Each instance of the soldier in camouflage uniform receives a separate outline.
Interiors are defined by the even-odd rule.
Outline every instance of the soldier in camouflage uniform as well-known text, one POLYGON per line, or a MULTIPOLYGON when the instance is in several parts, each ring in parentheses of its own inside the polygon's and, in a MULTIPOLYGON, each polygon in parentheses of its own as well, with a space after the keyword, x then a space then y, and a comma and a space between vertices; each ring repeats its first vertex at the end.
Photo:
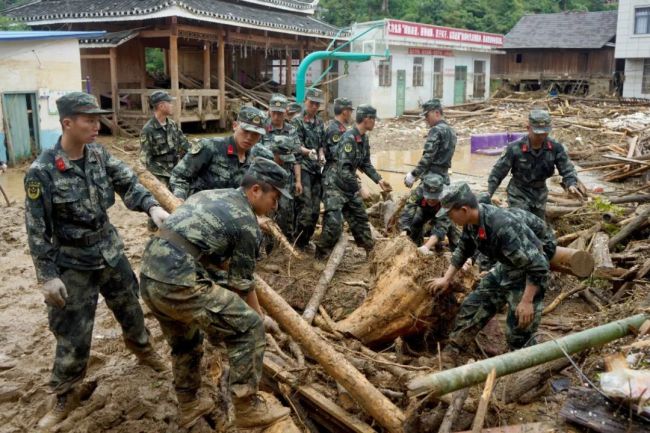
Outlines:
POLYGON ((141 268, 141 282, 143 298, 160 323, 164 335, 172 350, 174 382, 179 406, 181 428, 188 428, 214 407, 212 398, 198 397, 201 384, 200 368, 203 351, 203 335, 214 345, 225 343, 230 365, 229 381, 238 427, 247 428, 266 425, 289 414, 288 409, 266 402, 258 393, 265 347, 265 337, 261 311, 253 285, 255 262, 261 235, 255 214, 264 216, 276 208, 279 195, 289 196, 286 186, 288 173, 272 161, 262 158, 256 158, 243 178, 241 188, 202 191, 192 196, 171 215, 155 237, 146 245, 141 268), (226 279, 221 279, 225 269, 226 279))
POLYGON ((245 172, 248 167, 250 150, 266 132, 263 125, 265 117, 263 112, 253 107, 244 106, 240 110, 233 136, 222 138, 204 139, 194 143, 189 151, 173 170, 170 182, 170 189, 175 196, 184 200, 190 195, 206 189, 231 188, 238 187, 245 172))
POLYGON ((320 203, 322 195, 322 185, 321 166, 325 160, 323 147, 325 135, 323 122, 318 115, 320 104, 324 102, 322 92, 317 89, 309 88, 306 93, 305 109, 303 113, 295 118, 298 125, 298 135, 302 145, 301 151, 302 155, 302 180, 303 193, 296 199, 296 225, 295 230, 297 247, 303 249, 307 247, 314 232, 320 211, 320 203))
POLYGON ((577 173, 566 152, 563 145, 548 137, 551 127, 551 117, 547 110, 532 110, 529 116, 528 135, 516 141, 509 144, 493 167, 488 179, 488 194, 492 196, 508 173, 513 173, 507 189, 509 207, 518 207, 529 211, 541 218, 545 219, 545 209, 548 192, 546 185, 546 180, 553 175, 556 167, 562 177, 563 186, 573 195, 582 196, 577 187, 577 173))
POLYGON ((423 176, 420 184, 412 192, 399 219, 399 225, 400 231, 405 232, 417 245, 421 245, 417 250, 426 255, 431 253, 431 249, 437 246, 447 236, 452 250, 454 249, 458 239, 456 229, 445 214, 438 218, 436 214, 441 208, 439 198, 444 186, 444 179, 438 174, 428 174, 423 176), (427 242, 422 245, 425 227, 428 222, 431 226, 431 235, 427 242))
POLYGON ((334 110, 335 118, 329 121, 326 127, 324 153, 326 161, 323 176, 325 177, 328 170, 334 167, 338 144, 346 131, 348 126, 352 120, 352 113, 354 109, 351 101, 346 98, 338 98, 334 100, 334 110))
POLYGON ((293 228, 295 213, 295 198, 298 194, 298 190, 294 185, 295 179, 292 171, 296 164, 295 149, 295 143, 291 137, 280 135, 276 135, 273 142, 270 146, 270 149, 273 154, 273 160, 290 174, 287 183, 288 190, 294 193, 291 197, 281 196, 279 202, 275 217, 275 220, 280 228, 287 238, 293 237, 293 228))
MULTIPOLYGON (((456 362, 461 351, 474 346, 474 337, 504 305, 508 304, 506 337, 510 349, 516 349, 535 344, 535 333, 541 319, 543 300, 549 277, 549 260, 547 256, 554 248, 555 240, 547 237, 553 234, 545 234, 546 240, 540 239, 528 225, 530 218, 523 218, 504 209, 485 204, 480 204, 466 183, 456 183, 447 188, 441 197, 443 208, 440 213, 447 213, 453 222, 464 227, 458 246, 453 254, 450 265, 443 278, 434 279, 427 287, 434 292, 448 291, 450 281, 467 260, 478 250, 497 263, 480 282, 478 287, 463 302, 443 354, 446 362, 456 362), (546 242, 552 244, 547 246, 547 252, 543 249, 546 242)), ((537 229, 544 225, 538 218, 537 229)))
POLYGON ((299 124, 296 120, 296 116, 302 112, 302 106, 296 102, 292 102, 288 104, 286 112, 286 121, 297 129, 299 124))
POLYGON ((356 175, 357 170, 361 170, 385 191, 391 191, 391 186, 387 181, 383 180, 370 161, 370 152, 368 138, 366 133, 374 128, 376 116, 376 109, 369 105, 361 105, 357 108, 356 117, 356 125, 346 132, 340 140, 337 152, 336 166, 328 172, 325 181, 325 189, 324 200, 325 210, 322 233, 316 251, 316 258, 320 259, 326 257, 342 234, 344 218, 347 222, 357 244, 365 249, 369 253, 374 245, 364 204, 359 192, 360 188, 356 175))
POLYGON ((449 177, 448 172, 451 165, 451 161, 454 153, 457 140, 455 130, 443 119, 443 110, 439 99, 433 99, 426 102, 423 106, 423 115, 430 129, 425 143, 422 157, 415 169, 408 173, 404 180, 405 185, 410 188, 417 179, 427 174, 433 173, 442 176, 446 184, 449 184, 449 177))
POLYGON ((85 93, 74 92, 57 99, 57 105, 63 132, 54 148, 43 151, 29 169, 24 180, 26 193, 25 214, 29 246, 48 311, 49 326, 57 342, 50 387, 57 396, 55 406, 39 421, 39 428, 49 428, 62 420, 80 403, 76 387, 84 378, 91 346, 94 318, 100 292, 121 326, 126 347, 136 355, 140 363, 160 371, 166 367, 152 347, 138 300, 138 283, 123 250, 123 244, 115 228, 109 221, 107 211, 115 202, 116 191, 129 209, 148 213, 158 225, 162 224, 167 214, 143 186, 129 167, 111 155, 95 141, 99 128, 99 115, 111 112, 99 108, 94 97, 85 93))

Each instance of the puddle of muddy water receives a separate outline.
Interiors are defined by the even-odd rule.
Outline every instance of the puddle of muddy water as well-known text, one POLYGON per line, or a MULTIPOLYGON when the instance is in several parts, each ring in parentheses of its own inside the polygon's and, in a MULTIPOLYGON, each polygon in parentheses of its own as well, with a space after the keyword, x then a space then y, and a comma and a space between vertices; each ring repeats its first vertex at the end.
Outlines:
MULTIPOLYGON (((0 175, 0 184, 11 202, 21 202, 25 199, 25 194, 23 182, 24 176, 24 172, 16 170, 10 170, 0 175)), ((0 207, 6 205, 4 198, 0 196, 0 207)))

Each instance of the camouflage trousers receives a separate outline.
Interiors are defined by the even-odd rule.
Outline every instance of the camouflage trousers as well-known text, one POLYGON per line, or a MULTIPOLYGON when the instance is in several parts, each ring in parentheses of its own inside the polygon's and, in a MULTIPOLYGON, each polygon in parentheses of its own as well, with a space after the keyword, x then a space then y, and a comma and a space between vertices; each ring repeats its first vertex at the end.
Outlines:
POLYGON ((144 351, 150 348, 148 332, 145 327, 143 312, 138 300, 138 283, 126 256, 122 255, 116 266, 93 270, 61 269, 60 277, 66 287, 68 296, 64 308, 48 306, 49 327, 56 339, 56 348, 54 364, 49 385, 56 394, 63 394, 69 391, 84 378, 91 346, 93 327, 99 292, 104 297, 107 306, 112 312, 121 326, 127 348, 134 352, 144 351))
POLYGON ((508 202, 508 206, 511 207, 523 209, 537 216, 545 221, 545 209, 548 195, 548 191, 546 187, 540 188, 523 188, 516 182, 511 180, 507 188, 508 202))
POLYGON ((344 220, 348 222, 349 227, 357 244, 367 250, 372 249, 374 245, 365 206, 359 194, 350 195, 343 192, 335 186, 328 186, 325 191, 324 198, 325 213, 324 214, 322 231, 318 246, 319 253, 324 255, 329 253, 338 240, 342 233, 344 220))
MULTIPOLYGON (((414 243, 419 246, 423 244, 425 235, 431 232, 432 227, 427 227, 427 224, 434 225, 436 220, 436 212, 428 209, 426 210, 420 207, 418 207, 414 210, 409 227, 401 227, 401 231, 408 229, 409 236, 414 243)), ((446 235, 448 239, 450 250, 454 250, 459 240, 460 234, 457 228, 453 224, 448 227, 446 235)), ((405 212, 412 211, 407 209, 405 212)))
POLYGON ((453 330, 450 334, 449 339, 452 344, 460 349, 469 345, 477 333, 507 304, 506 335, 508 346, 512 350, 536 344, 534 336, 541 320, 544 294, 548 282, 544 281, 533 300, 533 305, 535 314, 532 322, 526 329, 520 329, 515 312, 524 292, 526 284, 525 272, 518 270, 508 269, 498 262, 480 282, 477 288, 466 297, 461 306, 456 318, 453 330))
POLYGON ((320 173, 316 174, 303 170, 301 177, 301 181, 303 188, 303 193, 296 197, 295 216, 296 221, 295 226, 296 245, 302 248, 306 247, 313 235, 320 212, 320 205, 322 194, 322 178, 320 173))
POLYGON ((231 392, 239 398, 256 393, 261 379, 265 344, 264 327, 260 316, 235 293, 207 280, 202 280, 194 287, 186 287, 166 284, 141 275, 141 286, 143 298, 159 322, 163 333, 172 351, 172 362, 175 388, 179 402, 194 400, 201 385, 200 365, 203 354, 203 334, 213 346, 224 342, 227 348, 230 369, 229 378, 231 392))
POLYGON ((292 239, 294 231, 295 205, 295 200, 281 196, 278 203, 278 208, 275 214, 275 220, 287 239, 292 239))

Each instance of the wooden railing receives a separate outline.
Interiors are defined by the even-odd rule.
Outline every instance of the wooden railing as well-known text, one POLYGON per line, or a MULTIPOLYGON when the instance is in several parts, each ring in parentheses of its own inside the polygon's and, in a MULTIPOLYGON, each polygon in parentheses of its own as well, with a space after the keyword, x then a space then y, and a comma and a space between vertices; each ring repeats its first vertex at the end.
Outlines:
MULTIPOLYGON (((220 118, 219 89, 179 89, 178 99, 173 103, 181 105, 181 119, 186 121, 197 120, 195 121, 214 120, 220 118)), ((149 97, 155 92, 162 89, 118 89, 120 101, 118 115, 125 116, 147 116, 151 114, 151 109, 149 103, 149 97)), ((163 89, 171 95, 173 96, 171 90, 167 89, 163 89)))

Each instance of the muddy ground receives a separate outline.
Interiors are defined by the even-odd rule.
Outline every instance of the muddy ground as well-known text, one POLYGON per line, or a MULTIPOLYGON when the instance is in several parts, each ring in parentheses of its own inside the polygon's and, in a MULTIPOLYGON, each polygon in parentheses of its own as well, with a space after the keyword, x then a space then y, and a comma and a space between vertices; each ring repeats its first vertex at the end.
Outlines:
MULTIPOLYGON (((25 166, 11 169, 1 180, 14 203, 10 208, 0 203, 0 390, 0 432, 33 432, 37 421, 48 409, 51 400, 47 387, 54 349, 54 339, 48 329, 45 305, 36 285, 35 274, 26 239, 22 185, 25 166)), ((135 359, 124 347, 118 325, 101 299, 96 316, 91 357, 86 381, 94 391, 80 408, 74 411, 69 420, 58 427, 57 431, 131 433, 176 431, 176 408, 170 374, 159 374, 136 364, 135 359)), ((276 251, 258 265, 260 274, 298 310, 305 305, 322 270, 322 265, 310 259, 288 260, 282 252, 276 251)), ((364 251, 351 246, 334 278, 324 304, 335 321, 343 318, 358 306, 367 294, 367 284, 371 279, 364 251)), ((550 336, 558 336, 629 315, 645 293, 645 286, 640 286, 637 294, 624 303, 599 314, 579 298, 569 299, 543 320, 540 330, 550 336)), ((538 421, 558 422, 558 431, 573 431, 558 419, 558 412, 566 394, 549 390, 530 405, 494 404, 488 425, 502 425, 538 421)), ((396 126, 395 122, 379 124, 371 139, 373 152, 380 155, 415 150, 409 157, 416 162, 427 130, 421 122, 415 129, 413 120, 406 120, 396 126)), ((144 246, 150 235, 146 228, 146 215, 129 211, 119 200, 110 212, 111 221, 117 228, 126 246, 126 253, 137 275, 144 246)), ((131 163, 136 156, 137 140, 126 141, 102 136, 99 141, 118 157, 131 163)), ((602 369, 602 355, 618 346, 610 345, 604 349, 591 351, 579 366, 593 379, 602 369)), ((207 349, 204 365, 207 392, 217 393, 211 379, 218 368, 218 351, 207 349)), ((147 313, 146 322, 158 350, 169 361, 169 350, 153 317, 147 313)), ((562 291, 578 283, 574 278, 555 276, 546 297, 547 304, 562 291)), ((415 365, 430 366, 431 355, 422 347, 413 346, 410 358, 415 365)), ((471 162, 471 155, 465 164, 476 173, 485 173, 493 159, 480 158, 480 162, 471 162)), ((406 169, 401 157, 388 157, 382 168, 406 169)), ((572 368, 562 372, 575 385, 583 382, 572 368)), ((211 426, 203 424, 204 431, 219 430, 223 420, 216 419, 211 426)), ((468 155, 467 143, 460 142, 458 154, 468 155)), ((500 335, 498 327, 492 326, 493 337, 500 335)), ((404 176, 390 178, 395 186, 404 176)), ((476 185, 486 180, 472 175, 476 185)))

